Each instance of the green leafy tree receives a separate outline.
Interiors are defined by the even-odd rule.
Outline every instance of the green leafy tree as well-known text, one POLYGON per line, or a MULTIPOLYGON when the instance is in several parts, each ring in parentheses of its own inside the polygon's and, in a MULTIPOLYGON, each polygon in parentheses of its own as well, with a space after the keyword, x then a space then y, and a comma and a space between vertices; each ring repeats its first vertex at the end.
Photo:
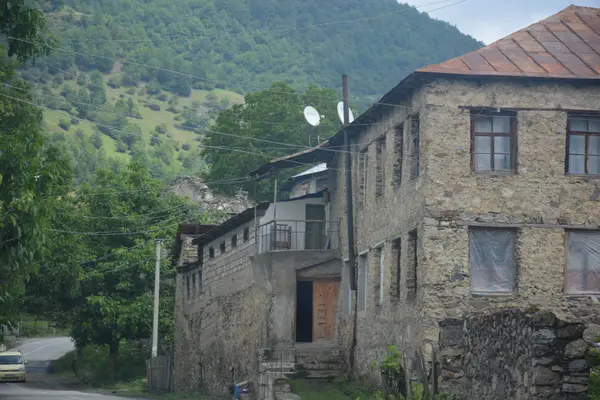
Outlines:
MULTIPOLYGON (((202 153, 211 169, 206 179, 210 181, 245 177, 253 169, 258 167, 271 159, 299 151, 308 146, 308 125, 303 116, 303 108, 308 105, 313 105, 325 116, 317 131, 321 137, 329 137, 335 132, 339 124, 336 109, 336 94, 332 90, 311 86, 303 93, 298 93, 290 86, 284 83, 276 83, 268 90, 260 91, 246 95, 244 104, 235 106, 220 113, 204 140, 205 147, 202 153)), ((273 190, 270 183, 262 182, 257 187, 257 199, 271 199, 273 190)), ((218 189, 231 194, 236 188, 224 185, 218 189)), ((254 184, 248 183, 244 188, 254 195, 254 184)), ((282 178, 289 177, 291 171, 283 173, 282 178)), ((311 166, 298 166, 305 169, 311 166)))
POLYGON ((22 300, 26 281, 35 273, 44 248, 51 217, 55 208, 56 197, 65 191, 62 185, 69 185, 72 177, 68 162, 46 139, 42 131, 42 115, 39 109, 29 104, 33 101, 28 85, 15 77, 15 67, 19 63, 48 52, 52 39, 48 34, 42 12, 26 5, 24 0, 4 1, 0 6, 0 34, 6 46, 0 44, 0 81, 12 85, 0 87, 0 205, 0 302, 0 323, 5 322, 17 312, 22 300))

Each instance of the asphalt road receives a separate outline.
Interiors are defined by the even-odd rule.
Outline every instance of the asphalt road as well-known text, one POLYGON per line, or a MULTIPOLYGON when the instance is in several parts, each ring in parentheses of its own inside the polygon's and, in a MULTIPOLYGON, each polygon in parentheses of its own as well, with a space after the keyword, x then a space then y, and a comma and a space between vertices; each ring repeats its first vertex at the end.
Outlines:
POLYGON ((47 367, 50 361, 59 358, 66 353, 74 349, 74 344, 69 338, 61 337, 57 338, 45 338, 28 340, 23 342, 13 350, 20 350, 28 361, 27 372, 28 383, 0 383, 0 400, 40 400, 44 399, 55 400, 115 400, 123 398, 108 395, 69 390, 65 390, 58 381, 46 374, 47 367))

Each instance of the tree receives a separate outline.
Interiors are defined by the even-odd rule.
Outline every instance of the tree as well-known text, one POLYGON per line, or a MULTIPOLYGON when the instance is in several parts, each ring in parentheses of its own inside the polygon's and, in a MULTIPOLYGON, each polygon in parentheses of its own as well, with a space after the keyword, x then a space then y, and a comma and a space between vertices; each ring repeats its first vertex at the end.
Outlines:
MULTIPOLYGON (((303 116, 304 107, 310 104, 316 107, 325 117, 318 129, 320 137, 328 137, 335 133, 338 122, 336 111, 336 96, 334 91, 314 86, 309 87, 303 94, 298 93, 290 86, 284 83, 276 83, 268 90, 260 91, 246 95, 244 104, 234 106, 221 112, 203 141, 206 146, 202 152, 206 161, 211 167, 207 177, 208 181, 245 177, 250 171, 271 159, 296 152, 308 146, 307 124, 303 116)), ((272 187, 265 181, 257 185, 257 199, 272 199, 272 187)), ((218 189, 233 195, 236 188, 230 185, 221 185, 218 189)), ((254 183, 243 185, 254 196, 254 183)), ((289 177, 289 171, 283 175, 289 177)), ((306 169, 310 166, 298 167, 306 169)))
POLYGON ((8 47, 0 46, 3 51, 0 60, 0 81, 11 85, 0 87, 0 203, 0 312, 0 325, 15 315, 21 303, 26 281, 35 273, 47 239, 50 220, 56 206, 56 197, 64 193, 72 177, 68 162, 52 144, 48 142, 42 131, 42 115, 40 109, 29 104, 33 101, 28 85, 15 77, 15 68, 18 62, 24 62, 31 58, 47 53, 52 42, 41 12, 26 6, 24 0, 11 0, 0 4, 0 36, 8 47))
MULTIPOLYGON (((71 221, 70 226, 77 226, 76 232, 89 232, 76 238, 84 246, 88 261, 81 262, 81 257, 69 261, 80 273, 78 282, 70 282, 70 290, 75 291, 74 295, 65 299, 62 307, 69 307, 73 328, 71 333, 78 347, 90 344, 109 346, 111 372, 115 371, 120 341, 150 338, 153 303, 155 238, 172 238, 178 224, 188 217, 184 200, 164 192, 164 185, 151 177, 146 168, 134 163, 120 173, 105 169, 98 169, 93 180, 94 186, 83 185, 74 200, 75 207, 85 216, 79 222, 71 221)), ((173 289, 165 285, 162 290, 162 316, 172 316, 172 310, 166 306, 173 298, 173 289)), ((175 272, 165 259, 161 266, 161 275, 167 282, 175 272)))

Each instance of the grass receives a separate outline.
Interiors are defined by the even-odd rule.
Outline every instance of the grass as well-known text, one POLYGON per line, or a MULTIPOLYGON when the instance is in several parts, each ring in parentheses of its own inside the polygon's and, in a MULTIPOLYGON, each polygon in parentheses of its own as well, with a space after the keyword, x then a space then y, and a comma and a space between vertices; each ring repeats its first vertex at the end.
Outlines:
MULTIPOLYGON (((157 125, 163 124, 167 126, 169 137, 181 145, 190 144, 193 148, 197 148, 196 133, 176 127, 182 122, 175 120, 177 114, 167 111, 168 101, 159 100, 156 96, 146 95, 143 85, 133 89, 134 93, 130 95, 131 87, 123 86, 116 88, 106 85, 105 88, 109 104, 115 104, 120 97, 126 100, 131 96, 142 118, 128 118, 129 122, 140 127, 142 131, 142 135, 148 143, 152 132, 157 125), (147 102, 160 105, 160 111, 154 111, 144 106, 147 102)), ((48 127, 53 131, 64 132, 68 135, 74 135, 78 129, 82 130, 87 137, 91 136, 96 129, 94 122, 83 121, 75 125, 71 125, 67 131, 62 130, 58 125, 61 120, 69 120, 65 111, 55 110, 44 110, 44 118, 48 127)), ((181 111, 184 106, 189 106, 195 101, 203 102, 211 91, 204 90, 192 90, 190 97, 177 97, 177 109, 181 111)), ((116 141, 103 134, 103 148, 109 157, 127 161, 130 155, 116 152, 116 141)), ((244 99, 242 95, 221 89, 215 89, 211 92, 216 95, 218 99, 227 98, 230 104, 242 104, 244 99)), ((67 84, 76 90, 80 88, 75 80, 66 80, 61 84, 52 88, 53 96, 58 97, 67 84)), ((118 77, 120 73, 118 71, 110 75, 105 75, 105 82, 114 77, 118 77)), ((174 95, 169 92, 161 92, 171 99, 174 95)))
POLYGON ((77 378, 80 382, 92 387, 115 393, 122 397, 140 397, 163 400, 210 400, 197 393, 169 393, 157 395, 148 393, 145 375, 145 362, 149 354, 149 348, 134 343, 123 341, 120 346, 118 365, 114 378, 111 378, 108 372, 108 350, 106 346, 87 346, 81 352, 81 358, 78 359, 75 351, 66 354, 58 360, 52 362, 51 370, 56 379, 68 380, 70 378, 77 378), (72 368, 75 361, 77 368, 76 375, 72 368))
POLYGON ((355 400, 359 398, 362 400, 376 400, 375 394, 358 386, 358 385, 345 379, 340 379, 332 382, 319 382, 303 380, 295 380, 291 381, 291 388, 293 393, 297 394, 304 400, 355 400))

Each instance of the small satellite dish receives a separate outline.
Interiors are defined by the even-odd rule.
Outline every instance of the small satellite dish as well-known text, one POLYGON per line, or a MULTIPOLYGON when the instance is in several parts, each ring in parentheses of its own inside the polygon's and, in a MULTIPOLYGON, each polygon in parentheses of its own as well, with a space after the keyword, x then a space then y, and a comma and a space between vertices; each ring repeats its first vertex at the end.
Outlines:
MULTIPOLYGON (((338 103, 337 108, 339 118, 342 124, 344 124, 345 123, 344 118, 344 105, 343 101, 342 101, 338 103)), ((351 123, 354 121, 354 117, 352 112, 350 108, 349 110, 349 121, 347 122, 351 123)))
POLYGON ((310 125, 314 127, 318 126, 319 125, 321 121, 321 117, 315 108, 311 106, 307 106, 304 110, 304 114, 305 118, 310 125))

